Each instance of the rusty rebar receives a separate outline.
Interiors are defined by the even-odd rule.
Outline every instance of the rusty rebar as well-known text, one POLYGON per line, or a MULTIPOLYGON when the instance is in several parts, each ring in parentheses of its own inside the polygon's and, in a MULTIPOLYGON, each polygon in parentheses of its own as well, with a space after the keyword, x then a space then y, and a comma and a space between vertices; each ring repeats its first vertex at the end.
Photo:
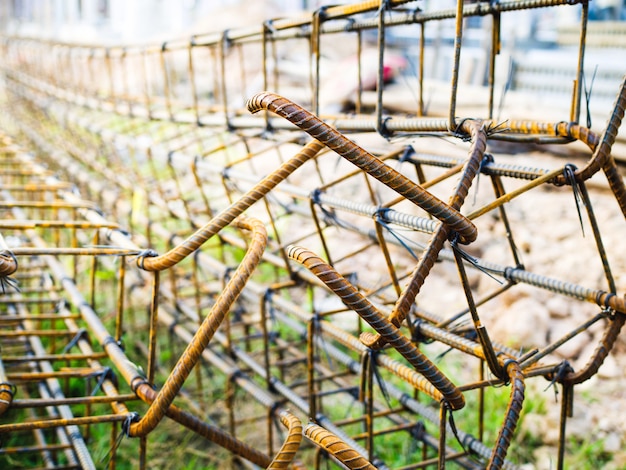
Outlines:
POLYGON ((295 416, 287 411, 283 411, 280 415, 280 419, 282 423, 288 430, 288 435, 277 454, 267 468, 273 470, 285 468, 288 468, 293 461, 298 450, 303 436, 303 429, 301 421, 295 416))
POLYGON ((267 92, 262 92, 252 97, 247 104, 248 110, 253 113, 266 109, 273 112, 290 121, 346 159, 426 211, 443 222, 453 230, 460 233, 462 243, 470 243, 476 239, 477 234, 475 226, 468 221, 455 209, 450 207, 422 188, 356 144, 303 108, 281 96, 267 92))
MULTIPOLYGON (((600 239, 608 221, 596 219, 585 181, 602 169, 622 213, 626 215, 626 190, 613 152, 624 112, 626 80, 622 84, 606 128, 601 134, 579 123, 588 4, 569 0, 515 0, 506 2, 457 2, 455 9, 398 9, 404 1, 370 1, 351 6, 323 7, 315 15, 266 21, 260 26, 135 47, 74 45, 20 38, 0 40, 8 104, 1 125, 20 130, 39 150, 32 158, 0 131, 1 208, 8 214, 0 226, 7 243, 0 246, 1 316, 0 411, 27 412, 31 421, 0 427, 2 433, 31 429, 34 444, 10 449, 36 454, 47 467, 55 466, 56 453, 63 452, 69 466, 78 466, 86 451, 77 435, 68 437, 64 427, 79 424, 89 448, 89 426, 110 422, 113 447, 118 436, 146 435, 167 416, 237 457, 268 468, 300 467, 297 458, 311 456, 310 446, 300 446, 303 417, 317 422, 305 431, 307 438, 349 468, 384 468, 385 436, 396 433, 424 448, 399 464, 418 468, 434 464, 480 466, 450 446, 455 435, 469 452, 480 455, 490 468, 516 468, 506 457, 522 412, 525 382, 539 376, 563 385, 565 397, 560 420, 559 465, 563 464, 567 442, 566 427, 575 386, 594 376, 617 343, 626 318, 626 301, 618 283, 621 263, 611 266, 613 246, 600 239), (571 110, 563 121, 492 121, 501 19, 516 10, 583 3, 571 110), (264 88, 284 86, 281 49, 300 41, 316 55, 315 68, 326 53, 326 37, 357 39, 358 81, 365 75, 363 31, 378 28, 376 110, 369 117, 360 82, 355 90, 358 115, 325 116, 331 126, 274 93, 256 94, 248 106, 275 112, 282 118, 247 116, 241 106, 257 71, 247 70, 262 47, 264 88), (568 281, 569 275, 525 267, 516 245, 518 229, 527 223, 508 210, 523 196, 548 186, 554 194, 572 192, 588 212, 601 269, 598 286, 568 281), (488 335, 477 311, 508 315, 498 302, 518 291, 517 283, 547 299, 562 295, 569 302, 588 302, 602 310, 542 344, 515 351, 488 335), (390 30, 401 24, 415 24, 420 34, 418 119, 383 109, 383 60, 390 30), (492 16, 487 119, 466 119, 456 100, 464 88, 459 76, 464 18, 471 16, 492 16), (446 19, 456 20, 450 106, 439 117, 425 117, 425 25, 446 19), (505 163, 501 154, 485 155, 486 141, 495 139, 536 144, 583 142, 591 154, 584 164, 532 168, 505 163), (493 450, 482 443, 485 414, 493 405, 483 399, 485 389, 504 384, 512 389, 493 450), (457 386, 420 352, 422 342, 449 347, 472 376, 457 386), (97 375, 106 356, 112 367, 95 397, 51 394, 33 382, 56 380, 62 387, 97 375), (599 344, 580 369, 550 362, 566 342, 590 333, 599 344), (452 287, 465 294, 461 305, 448 305, 448 294, 425 290, 426 282, 455 261, 462 274, 452 287), (478 388, 477 438, 447 422, 449 410, 462 407, 478 388), (442 157, 416 153, 429 134, 471 142, 468 157, 460 158, 451 146, 442 157), (372 152, 355 145, 344 134, 355 131, 388 138, 372 152), (493 196, 482 187, 476 208, 464 203, 480 172, 492 179, 493 196), (171 373, 159 359, 158 348, 188 348, 171 373), (250 243, 242 214, 247 210, 270 234, 250 243), (325 144, 358 168, 345 173, 343 163, 315 160, 325 144), (492 289, 468 276, 470 268, 486 272, 504 285, 492 289), (508 261, 493 263, 489 243, 502 237, 508 261), (226 394, 227 408, 219 424, 205 418, 221 408, 212 393, 226 394), (323 246, 326 261, 288 245, 323 246), (129 384, 136 395, 117 394, 113 373, 129 384), (149 405, 143 420, 129 412, 139 397, 149 405), (457 243, 474 242, 484 258, 464 253, 457 243), (304 147, 292 123, 317 139, 304 147), (148 271, 160 278, 152 294, 145 293, 148 271), (314 272, 292 268, 287 255, 298 258, 314 272), (438 410, 409 391, 422 392, 441 404, 438 410), (281 444, 276 437, 277 417, 288 430, 281 444), (50 348, 30 353, 24 347, 34 341, 50 348), (85 417, 66 414, 76 404, 85 408, 85 417), (203 227, 185 240, 180 227, 203 227), (101 320, 103 312, 115 319, 114 332, 101 320), (412 139, 415 149, 400 145, 396 138, 412 139), (50 406, 65 407, 61 418, 50 413, 50 406), (139 325, 150 324, 150 332, 141 338, 139 325), (377 334, 362 332, 365 318, 377 334), (328 288, 345 301, 335 306, 328 288), (134 311, 148 308, 148 323, 134 311), (250 279, 251 256, 259 275, 250 279), (170 250, 159 257, 147 247, 170 250), (507 178, 522 180, 509 191, 507 178), (414 213, 415 204, 426 211, 426 218, 414 213), (207 370, 225 381, 207 380, 207 370), (40 398, 29 398, 29 388, 40 392, 40 398), (37 166, 36 159, 46 160, 48 170, 37 166), (81 457, 74 455, 74 441, 79 442, 81 457), (496 378, 485 376, 485 361, 496 378), (165 382, 159 393, 151 382, 165 382), (125 354, 121 342, 135 346, 125 354), (370 175, 386 187, 371 185, 370 175)), ((312 110, 327 91, 317 68, 297 82, 313 84, 312 110)), ((150 466, 149 440, 140 438, 139 467, 150 466)), ((112 450, 110 469, 124 451, 112 450)))
MULTIPOLYGON (((441 225, 431 238, 418 263, 408 284, 396 302, 390 320, 395 326, 400 326, 406 317, 410 308, 437 259, 439 253, 450 236, 449 226, 441 225)), ((459 209, 468 193, 472 181, 477 174, 485 151, 487 138, 483 125, 472 121, 465 121, 462 128, 472 137, 472 144, 469 151, 469 157, 465 164, 464 170, 453 195, 450 200, 451 207, 459 209)), ((365 338, 365 342, 368 346, 379 348, 385 345, 381 337, 372 335, 365 338)))
POLYGON ((16 392, 15 385, 9 381, 5 371, 4 363, 0 357, 0 416, 4 415, 7 410, 10 409, 16 392))
POLYGON ((165 254, 155 257, 148 257, 138 258, 137 263, 143 269, 149 271, 159 271, 170 268, 196 250, 208 239, 231 222, 253 204, 259 200, 273 188, 304 163, 315 156, 322 148, 318 142, 312 141, 295 156, 272 174, 267 177, 251 190, 245 196, 217 215, 207 224, 183 242, 165 254))
POLYGON ((374 470, 377 468, 348 446, 339 438, 330 432, 316 424, 310 423, 304 429, 304 434, 313 442, 325 450, 331 455, 350 469, 374 470))
POLYGON ((499 469, 503 467, 506 455, 519 420, 524 400, 525 387, 524 376, 518 364, 513 360, 506 360, 503 365, 511 385, 511 390, 504 421, 500 429, 493 452, 488 464, 487 468, 492 469, 499 469))
POLYGON ((396 349, 400 354, 440 392, 441 396, 433 394, 430 396, 439 402, 442 398, 454 410, 463 408, 465 402, 463 396, 447 377, 402 334, 393 323, 380 314, 375 307, 335 270, 315 254, 303 248, 293 246, 288 249, 289 257, 303 265, 324 282, 327 287, 340 297, 343 302, 365 320, 388 343, 396 349))
POLYGON ((164 416, 192 369, 197 363, 202 352, 210 341, 213 335, 228 313, 231 306, 236 300, 255 267, 258 265, 267 242, 267 237, 264 225, 259 221, 252 219, 238 219, 237 226, 252 231, 250 247, 244 258, 233 274, 220 296, 196 333, 193 339, 182 354, 172 372, 155 398, 143 418, 136 423, 132 423, 129 427, 129 435, 134 436, 144 436, 153 430, 164 416))

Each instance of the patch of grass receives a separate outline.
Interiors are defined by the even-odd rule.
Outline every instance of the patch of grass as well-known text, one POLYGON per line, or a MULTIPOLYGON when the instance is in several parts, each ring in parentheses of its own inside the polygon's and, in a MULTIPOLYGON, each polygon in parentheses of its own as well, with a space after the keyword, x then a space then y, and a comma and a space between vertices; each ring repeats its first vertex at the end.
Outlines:
POLYGON ((591 438, 583 440, 572 439, 568 439, 568 451, 565 458, 565 468, 575 468, 583 470, 593 470, 603 468, 608 463, 612 461, 612 455, 604 450, 604 439, 594 440, 591 438))

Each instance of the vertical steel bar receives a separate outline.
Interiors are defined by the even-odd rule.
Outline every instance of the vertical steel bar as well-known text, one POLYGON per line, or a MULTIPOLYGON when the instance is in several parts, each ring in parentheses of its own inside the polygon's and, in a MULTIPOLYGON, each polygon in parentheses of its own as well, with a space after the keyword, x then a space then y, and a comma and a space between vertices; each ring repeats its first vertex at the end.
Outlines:
MULTIPOLYGON (((580 122, 580 117, 582 93, 584 81, 584 62, 587 34, 587 28, 589 9, 589 5, 588 1, 582 1, 580 30, 579 49, 577 68, 577 76, 574 83, 573 94, 573 104, 570 115, 570 120, 577 123, 580 122)), ((591 119, 588 115, 587 119, 591 119)))
POLYGON ((501 18, 500 11, 495 10, 491 12, 492 24, 492 29, 489 67, 488 74, 489 100, 488 109, 488 118, 493 119, 494 98, 496 66, 496 56, 500 53, 501 45, 501 18))
POLYGON ((146 375, 148 382, 154 383, 154 379, 157 359, 157 329, 158 321, 159 299, 159 281, 160 273, 156 270, 153 275, 151 299, 149 314, 149 351, 146 375))
POLYGON ((385 38, 385 16, 388 6, 388 0, 380 0, 380 7, 378 13, 378 35, 377 39, 378 57, 377 77, 376 88, 377 95, 376 106, 376 130, 382 137, 387 137, 389 133, 385 125, 385 119, 383 116, 383 99, 384 77, 384 60, 385 38))
POLYGON ((448 120, 448 127, 450 131, 455 131, 457 127, 456 120, 456 105, 458 84, 460 63, 464 19, 463 12, 464 0, 457 0, 455 33, 454 42, 454 55, 451 85, 450 106, 448 120))

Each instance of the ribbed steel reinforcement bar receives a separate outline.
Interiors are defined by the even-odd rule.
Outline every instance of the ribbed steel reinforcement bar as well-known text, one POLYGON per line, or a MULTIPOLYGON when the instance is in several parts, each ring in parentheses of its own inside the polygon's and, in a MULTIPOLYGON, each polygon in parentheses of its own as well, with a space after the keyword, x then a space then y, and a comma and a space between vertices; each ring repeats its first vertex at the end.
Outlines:
MULTIPOLYGON (((594 294, 594 296, 593 294, 594 298, 595 298, 598 296, 594 294)), ((600 300, 602 300, 601 298, 600 300)), ((520 280, 521 280, 521 279, 520 278, 520 280)), ((590 293, 590 295, 591 295, 591 294, 590 293)), ((611 296, 611 298, 612 298, 612 297, 611 296)))
MULTIPOLYGON (((431 238, 426 249, 420 258, 409 283, 396 303, 390 319, 396 326, 401 325, 430 271, 434 265, 441 250, 451 234, 448 226, 442 224, 431 238)), ((479 166, 485 151, 487 138, 483 125, 467 120, 463 125, 466 131, 472 137, 472 145, 469 152, 469 157, 465 164, 464 170, 453 195, 450 200, 451 207, 458 209, 463 203, 474 177, 478 174, 479 166)), ((371 336, 364 339, 370 347, 380 348, 384 343, 380 337, 371 336)))
MULTIPOLYGON (((145 380, 143 375, 132 362, 125 357, 118 343, 111 338, 98 318, 96 314, 86 302, 70 278, 66 275, 62 266, 52 258, 48 257, 48 261, 52 270, 52 275, 59 281, 70 296, 72 303, 78 306, 82 317, 88 323, 89 327, 96 335, 107 352, 129 383, 134 386, 139 397, 151 403, 159 396, 145 380)), ((235 453, 243 456, 256 464, 266 466, 272 461, 264 454, 256 451, 230 436, 219 429, 204 423, 195 416, 174 406, 168 406, 165 411, 167 415, 200 435, 217 443, 235 453)), ((43 423, 32 423, 29 429, 34 429, 79 424, 84 424, 102 422, 116 422, 127 421, 129 416, 133 417, 126 425, 125 434, 131 435, 130 424, 139 417, 128 413, 124 405, 117 405, 122 407, 119 416, 105 417, 99 421, 98 417, 88 418, 73 418, 66 414, 64 420, 50 421, 43 423)), ((88 451, 84 448, 80 457, 84 463, 82 468, 91 468, 86 459, 90 459, 88 451)), ((38 245, 42 254, 46 252, 45 243, 39 239, 38 245)), ((105 380, 102 384, 103 389, 109 391, 109 381, 105 380)), ((287 416, 290 429, 294 427, 293 418, 287 416)), ((30 237, 38 241, 37 236, 31 227, 30 237)), ((289 447, 293 449, 294 438, 291 438, 289 447)), ((129 253, 128 250, 117 249, 118 254, 124 252, 129 253)), ((97 222, 98 225, 106 227, 107 223, 97 222)), ((100 254, 108 254, 105 248, 100 254)), ((139 253, 134 248, 130 253, 139 253)), ((246 221, 239 222, 247 227, 246 221)), ((8 428, 2 432, 11 432, 8 428)), ((283 459, 290 458, 283 455, 283 459)))
POLYGON ((198 249, 201 245, 220 230, 229 224, 249 207, 260 199, 304 163, 314 157, 323 148, 318 141, 313 141, 296 156, 249 191, 247 196, 240 199, 230 207, 218 215, 208 224, 199 230, 181 244, 164 255, 137 260, 138 264, 142 269, 149 271, 159 271, 170 268, 198 249))
POLYGON ((252 231, 252 240, 248 252, 231 277, 218 300, 179 359, 164 385, 151 403, 151 406, 144 417, 136 423, 132 423, 129 428, 130 436, 143 436, 152 431, 164 416, 192 369, 197 363, 202 352, 207 346, 218 327, 222 322, 243 288, 246 282, 261 259, 261 255, 265 248, 267 236, 264 225, 253 219, 243 219, 236 222, 235 226, 252 231))
POLYGON ((450 207, 404 176, 382 162, 374 156, 295 103, 273 93, 263 92, 251 98, 247 104, 248 111, 255 113, 262 109, 267 109, 290 121, 349 161, 386 185, 446 224, 453 230, 459 233, 461 243, 470 243, 476 239, 476 228, 455 209, 450 207))
MULTIPOLYGON (((206 467, 323 468, 326 459, 348 468, 514 468, 533 461, 534 443, 553 438, 527 424, 548 419, 542 410, 553 406, 532 383, 540 377, 563 389, 555 463, 559 469, 584 458, 568 443, 567 426, 578 384, 596 377, 594 395, 602 405, 615 380, 597 373, 620 343, 626 315, 620 243, 626 209, 626 192, 618 155, 626 100, 626 78, 622 78, 604 131, 579 122, 584 80, 589 5, 577 0, 515 0, 496 2, 452 2, 456 8, 398 0, 372 0, 349 5, 326 6, 293 18, 272 18, 253 26, 140 45, 75 44, 13 36, 0 40, 4 92, 0 98, 0 382, 0 465, 51 468, 139 467, 192 465, 206 467), (494 118, 502 64, 521 44, 510 41, 504 25, 522 10, 558 12, 575 8, 580 30, 571 75, 556 79, 571 95, 548 116, 515 119, 501 96, 502 120, 494 118), (480 81, 485 91, 466 109, 465 61, 471 59, 474 23, 480 23, 480 81), (443 103, 425 103, 431 56, 446 59, 443 103), (415 84, 400 106, 393 102, 389 79, 415 84), (393 65, 394 55, 412 61, 416 53, 418 77, 393 65), (326 59, 343 55, 345 60, 331 64, 326 59), (186 438, 183 428, 204 439, 186 438)), ((525 102, 541 108, 545 101, 529 93, 525 102)), ((513 65, 507 86, 520 79, 513 65)))
POLYGON ((462 395, 443 373, 421 353, 415 347, 401 332, 370 303, 347 281, 330 266, 315 254, 303 248, 294 246, 289 248, 288 253, 290 258, 302 264, 324 282, 326 286, 338 295, 347 306, 361 316, 365 321, 403 356, 416 370, 429 380, 441 394, 434 395, 433 398, 438 401, 445 400, 452 409, 461 409, 465 403, 462 395))

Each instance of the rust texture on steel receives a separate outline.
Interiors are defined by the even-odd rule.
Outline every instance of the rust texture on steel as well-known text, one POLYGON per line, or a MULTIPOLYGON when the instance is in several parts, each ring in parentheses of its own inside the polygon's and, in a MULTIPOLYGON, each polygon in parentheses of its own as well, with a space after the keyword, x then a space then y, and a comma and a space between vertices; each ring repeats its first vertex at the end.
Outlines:
POLYGON ((322 8, 298 18, 269 20, 257 27, 213 33, 158 44, 113 46, 62 43, 18 36, 0 38, 4 94, 0 127, 0 463, 25 468, 152 468, 157 459, 181 459, 166 437, 186 431, 201 442, 194 451, 205 467, 322 468, 515 468, 524 463, 518 433, 527 401, 535 398, 537 381, 562 389, 556 468, 563 468, 568 450, 567 424, 577 386, 595 376, 619 340, 626 317, 623 278, 610 267, 612 245, 606 247, 592 201, 600 179, 622 219, 626 216, 626 188, 613 152, 626 107, 626 77, 622 81, 605 128, 597 132, 579 123, 588 4, 570 0, 512 0, 505 2, 458 2, 454 10, 422 10, 419 2, 385 0, 322 8), (582 3, 578 65, 564 121, 493 120, 501 18, 523 10, 576 8, 582 3), (585 240, 598 284, 589 286, 557 269, 565 254, 545 270, 524 265, 518 239, 532 240, 536 222, 519 215, 515 205, 527 195, 536 197, 535 215, 549 194, 568 194, 561 216, 592 227, 585 240), (494 332, 494 321, 508 316, 507 305, 515 292, 558 300, 565 310, 590 312, 580 324, 573 321, 540 344, 519 344, 494 332), (413 27, 419 58, 414 116, 387 107, 383 85, 389 32, 406 25, 413 27), (486 103, 482 115, 464 115, 461 70, 466 18, 491 17, 486 103), (447 20, 454 30, 448 106, 438 114, 428 114, 424 99, 424 29, 447 20), (358 68, 343 81, 354 84, 350 97, 354 114, 325 109, 335 88, 324 80, 324 53, 334 41, 354 42, 358 68), (548 155, 558 145, 577 148, 575 160, 538 157, 535 165, 512 163, 498 148, 525 148, 530 142, 548 155), (365 100, 365 34, 375 34, 374 99, 365 100), (575 338, 594 338, 589 358, 568 358, 566 346, 575 338), (304 74, 290 74, 285 49, 305 59, 304 74), (506 387, 506 404, 489 397, 498 387, 506 387))

